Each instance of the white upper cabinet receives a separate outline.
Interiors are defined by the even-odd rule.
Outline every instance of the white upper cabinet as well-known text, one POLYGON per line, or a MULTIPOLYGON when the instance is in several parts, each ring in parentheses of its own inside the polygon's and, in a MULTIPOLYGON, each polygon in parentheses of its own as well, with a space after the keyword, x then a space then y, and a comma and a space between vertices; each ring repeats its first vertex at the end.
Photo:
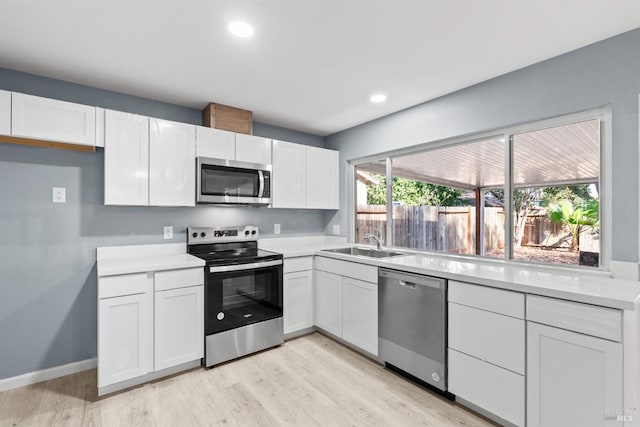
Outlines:
POLYGON ((147 205, 149 201, 149 180, 148 176, 149 162, 149 118, 127 113, 106 110, 105 115, 105 147, 104 162, 105 184, 105 205, 147 205))
POLYGON ((235 136, 235 160, 240 161, 262 164, 272 164, 272 143, 271 139, 250 135, 237 133, 235 136))
POLYGON ((337 151, 274 140, 273 147, 272 207, 279 208, 339 209, 339 170, 339 159, 337 151))
POLYGON ((223 130, 198 126, 196 129, 197 151, 197 156, 241 161, 262 164, 272 164, 271 149, 271 139, 250 135, 236 133, 223 130))
POLYGON ((223 130, 198 126, 196 128, 196 136, 197 156, 233 160, 235 157, 235 133, 223 130))
POLYGON ((11 92, 0 90, 0 134, 5 135, 10 135, 11 131, 11 92))
POLYGON ((186 124, 150 118, 149 171, 150 186, 149 195, 149 204, 157 206, 195 206, 195 126, 186 124))
POLYGON ((12 97, 12 124, 11 128, 12 136, 83 145, 94 146, 96 137, 96 108, 89 106, 56 100, 17 93, 13 92, 12 97))
POLYGON ((303 145, 274 140, 273 145, 272 200, 272 207, 277 208, 304 208, 306 203, 305 198, 306 186, 305 182, 306 176, 306 147, 303 145))
POLYGON ((306 147, 306 207, 318 209, 339 209, 339 173, 338 169, 339 159, 339 155, 338 151, 324 149, 313 147, 306 147))

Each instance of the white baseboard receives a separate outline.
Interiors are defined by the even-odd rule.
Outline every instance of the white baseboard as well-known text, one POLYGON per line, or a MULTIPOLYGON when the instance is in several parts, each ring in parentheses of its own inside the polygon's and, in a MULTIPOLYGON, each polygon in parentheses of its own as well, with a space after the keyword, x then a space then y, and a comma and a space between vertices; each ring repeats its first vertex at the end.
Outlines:
POLYGON ((97 366, 97 358, 77 362, 32 372, 17 376, 4 379, 0 379, 0 392, 3 391, 29 385, 44 381, 96 368, 97 366))

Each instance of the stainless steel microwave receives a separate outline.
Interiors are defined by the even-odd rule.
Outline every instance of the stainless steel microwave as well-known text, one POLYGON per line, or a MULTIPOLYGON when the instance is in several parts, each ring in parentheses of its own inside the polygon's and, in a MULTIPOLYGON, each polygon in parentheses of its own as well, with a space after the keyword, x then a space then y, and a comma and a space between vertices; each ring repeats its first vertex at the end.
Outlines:
POLYGON ((196 197, 197 203, 202 204, 250 205, 258 206, 271 204, 271 176, 272 166, 268 165, 204 157, 198 157, 196 171, 197 192, 196 197))

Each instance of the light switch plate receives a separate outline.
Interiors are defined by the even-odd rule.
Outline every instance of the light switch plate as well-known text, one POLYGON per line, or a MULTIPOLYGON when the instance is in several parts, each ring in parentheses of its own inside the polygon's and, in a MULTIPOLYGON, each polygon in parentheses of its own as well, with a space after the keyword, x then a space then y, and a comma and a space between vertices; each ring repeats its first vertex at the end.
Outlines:
POLYGON ((52 190, 52 202, 55 203, 66 203, 66 188, 62 187, 53 187, 52 190))
POLYGON ((173 227, 171 226, 164 226, 163 229, 163 233, 164 239, 173 239, 173 227))
POLYGON ((274 234, 280 234, 281 229, 280 228, 280 224, 274 224, 274 234))

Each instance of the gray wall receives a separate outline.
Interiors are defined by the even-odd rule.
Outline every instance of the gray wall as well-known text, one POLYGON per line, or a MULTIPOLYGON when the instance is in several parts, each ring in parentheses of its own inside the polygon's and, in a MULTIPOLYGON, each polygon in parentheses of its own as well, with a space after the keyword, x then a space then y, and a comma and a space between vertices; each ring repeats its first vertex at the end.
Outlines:
POLYGON ((481 132, 608 105, 613 107, 613 170, 612 174, 613 200, 612 260, 637 262, 639 258, 638 247, 639 228, 638 195, 638 95, 640 91, 640 30, 635 30, 621 35, 499 77, 434 100, 327 137, 327 148, 339 149, 341 161, 341 210, 330 219, 330 223, 340 224, 347 230, 345 170, 346 161, 386 151, 463 135, 481 132))
MULTIPOLYGON (((96 357, 96 290, 95 248, 101 246, 177 242, 186 242, 186 226, 257 224, 266 236, 272 232, 274 223, 280 223, 283 235, 323 233, 329 216, 319 210, 289 210, 243 207, 230 208, 203 206, 192 208, 128 207, 103 206, 103 151, 88 153, 5 144, 0 145, 0 344, 0 379, 46 368, 96 357), (67 204, 51 204, 52 186, 67 187, 67 204), (174 225, 174 240, 162 240, 163 225, 174 225)), ((200 123, 199 111, 51 79, 0 69, 0 89, 10 90, 191 123, 200 123)), ((256 123, 254 134, 323 147, 324 138, 256 123)))

